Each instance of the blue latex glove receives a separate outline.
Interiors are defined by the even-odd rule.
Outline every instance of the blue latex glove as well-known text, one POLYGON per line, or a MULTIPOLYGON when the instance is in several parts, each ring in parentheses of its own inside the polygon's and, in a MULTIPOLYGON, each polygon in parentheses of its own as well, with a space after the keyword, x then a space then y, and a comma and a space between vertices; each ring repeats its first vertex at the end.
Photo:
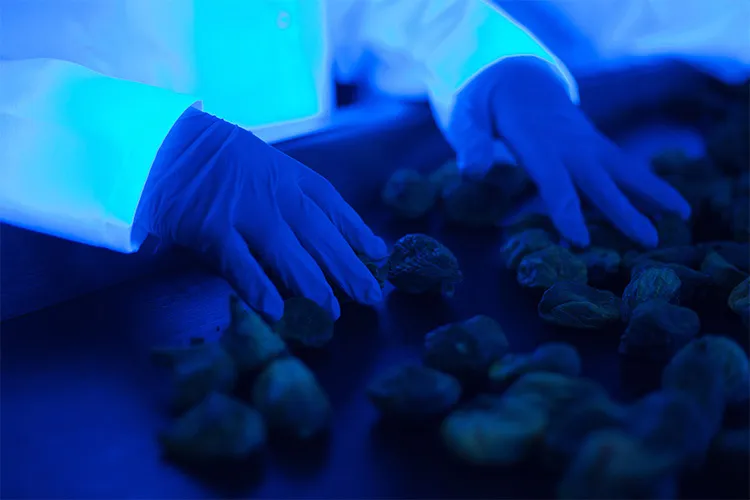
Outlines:
POLYGON ((484 70, 458 94, 448 135, 456 151, 459 167, 468 172, 486 172, 493 163, 493 142, 500 138, 508 145, 519 162, 528 172, 537 185, 552 221, 563 236, 575 245, 586 246, 591 242, 581 211, 577 188, 620 230, 630 238, 650 248, 658 244, 657 232, 652 223, 631 204, 627 195, 639 198, 658 209, 677 213, 684 218, 690 217, 690 206, 676 190, 651 172, 648 165, 630 159, 615 145, 602 135, 570 99, 566 88, 549 64, 535 57, 517 57, 503 60, 484 70))
POLYGON ((335 319, 340 315, 339 305, 325 276, 329 277, 356 301, 371 304, 381 300, 382 294, 378 283, 356 255, 354 249, 376 260, 387 256, 387 248, 381 239, 375 236, 327 180, 293 159, 265 143, 249 132, 204 112, 191 109, 180 118, 161 147, 145 189, 138 216, 152 233, 164 240, 188 247, 207 258, 229 282, 249 306, 276 321, 283 313, 283 299, 263 269, 268 271, 296 294, 310 298, 328 310, 335 319))

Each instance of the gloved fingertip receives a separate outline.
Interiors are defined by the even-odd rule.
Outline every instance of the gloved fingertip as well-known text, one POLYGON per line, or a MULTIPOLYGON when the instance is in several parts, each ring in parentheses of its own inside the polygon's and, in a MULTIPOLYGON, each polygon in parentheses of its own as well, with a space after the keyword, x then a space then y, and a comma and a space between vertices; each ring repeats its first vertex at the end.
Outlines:
POLYGON ((590 236, 588 230, 584 227, 580 227, 568 231, 567 236, 571 244, 579 248, 587 248, 590 244, 590 236))
POLYGON ((276 293, 271 294, 265 294, 261 301, 261 308, 265 315, 272 321, 279 321, 283 315, 284 309, 284 303, 280 296, 276 293))
POLYGON ((379 260, 387 257, 389 253, 387 246, 381 238, 374 236, 371 240, 366 251, 368 257, 375 260, 379 260))
POLYGON ((659 242, 658 233, 655 227, 649 222, 644 224, 642 228, 640 228, 638 236, 638 240, 644 247, 649 248, 656 248, 659 242))
POLYGON ((680 201, 678 203, 677 212, 682 219, 685 220, 689 220, 692 214, 692 209, 689 203, 685 200, 680 197, 680 201))
POLYGON ((472 177, 481 177, 489 171, 494 163, 491 144, 487 147, 478 147, 474 148, 470 151, 465 151, 457 153, 457 159, 456 163, 462 174, 472 177))
POLYGON ((333 320, 336 321, 338 320, 341 314, 340 305, 337 299, 332 296, 330 300, 327 308, 333 320))
POLYGON ((576 247, 583 248, 590 246, 590 235, 582 214, 577 206, 563 210, 564 214, 553 218, 554 224, 563 236, 567 240, 576 247))
POLYGON ((364 303, 368 305, 374 305, 382 301, 383 297, 382 290, 378 282, 373 278, 371 284, 368 288, 365 294, 365 299, 364 303))

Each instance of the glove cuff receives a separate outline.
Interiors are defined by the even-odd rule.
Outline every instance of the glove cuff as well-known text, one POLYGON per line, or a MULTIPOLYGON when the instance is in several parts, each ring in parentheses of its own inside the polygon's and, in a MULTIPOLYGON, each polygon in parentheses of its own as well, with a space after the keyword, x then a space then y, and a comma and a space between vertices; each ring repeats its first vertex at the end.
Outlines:
POLYGON ((144 229, 151 235, 162 236, 159 213, 164 213, 166 207, 183 201, 175 198, 178 194, 189 198, 191 180, 197 177, 193 170, 208 164, 207 159, 212 157, 224 143, 224 139, 234 130, 235 126, 201 110, 191 107, 186 110, 175 123, 159 149, 149 174, 135 218, 135 225, 144 229))

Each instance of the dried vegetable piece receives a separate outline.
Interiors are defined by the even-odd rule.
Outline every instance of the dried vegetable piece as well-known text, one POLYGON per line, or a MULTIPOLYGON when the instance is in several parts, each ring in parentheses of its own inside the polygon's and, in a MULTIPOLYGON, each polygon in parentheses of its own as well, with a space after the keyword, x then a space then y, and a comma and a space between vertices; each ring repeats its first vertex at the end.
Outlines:
POLYGON ((530 229, 513 234, 509 237, 501 248, 500 253, 506 267, 515 271, 523 258, 529 254, 545 248, 554 244, 549 234, 545 231, 541 229, 530 229))
POLYGON ((700 320, 697 314, 692 310, 671 304, 662 300, 651 300, 638 305, 632 313, 628 326, 621 338, 619 349, 620 353, 632 356, 636 356, 659 360, 667 360, 694 338, 700 332, 700 320))
POLYGON ((241 460, 247 458, 262 448, 266 441, 266 428, 260 415, 256 410, 229 396, 218 393, 211 393, 203 401, 176 420, 171 426, 159 435, 159 441, 166 455, 177 460, 204 463, 219 460, 241 460))
POLYGON ((587 268, 587 275, 589 284, 599 287, 604 287, 619 275, 622 259, 619 253, 612 249, 597 247, 592 247, 581 253, 576 256, 583 261, 587 268))
POLYGON ((227 352, 218 344, 191 344, 187 347, 165 348, 156 348, 152 350, 152 357, 157 364, 170 367, 172 371, 174 387, 171 404, 174 411, 183 412, 199 403, 209 394, 213 392, 229 393, 234 389, 237 378, 237 369, 233 360, 227 352))
POLYGON ((663 300, 670 303, 678 302, 682 284, 678 276, 673 270, 663 267, 655 267, 651 268, 645 268, 640 272, 631 277, 631 281, 624 290, 622 298, 622 316, 624 320, 629 321, 632 311, 639 305, 650 300, 663 300))
POLYGON ((284 342, 263 319, 251 310, 245 309, 238 297, 231 295, 229 302, 231 322, 219 341, 223 347, 233 358, 240 372, 260 369, 269 362, 282 354, 287 350, 284 342))
POLYGON ((738 269, 716 252, 709 252, 701 265, 701 271, 710 276, 713 284, 718 289, 728 293, 749 276, 748 274, 738 269))
POLYGON ((405 292, 417 294, 426 293, 440 293, 449 297, 453 295, 456 285, 462 281, 463 277, 457 259, 449 249, 431 237, 421 234, 410 234, 403 237, 396 242, 389 258, 388 279, 396 288, 405 292))
POLYGON ((305 297, 295 297, 285 300, 284 305, 284 312, 281 319, 274 325, 274 329, 283 340, 309 347, 321 347, 329 342, 333 338, 334 322, 329 313, 315 302, 305 297))
POLYGON ((750 300, 749 296, 750 290, 750 278, 746 278, 743 282, 737 285, 730 294, 727 302, 730 309, 741 317, 745 325, 746 326, 750 326, 750 300))
POLYGON ((533 353, 523 354, 509 353, 491 366, 489 374, 490 381, 496 386, 508 383, 527 373, 543 371, 557 373, 569 376, 579 376, 581 371, 581 359, 576 349, 571 345, 559 342, 551 342, 540 345, 533 353))
POLYGON ((546 322, 563 326, 580 329, 600 329, 617 322, 620 320, 620 299, 609 291, 599 290, 580 283, 567 281, 554 284, 545 292, 538 306, 539 316, 546 322))
POLYGON ((331 409, 328 397, 319 384, 313 373, 300 361, 294 358, 281 358, 271 363, 258 377, 252 391, 252 403, 263 416, 269 428, 295 438, 306 439, 314 437, 327 429, 330 423, 331 409))
POLYGON ((425 418, 445 413, 458 402, 461 394, 461 384, 452 376, 430 368, 417 365, 403 365, 394 367, 379 375, 369 386, 367 392, 370 399, 376 408, 385 416, 409 419, 416 419, 425 418))
POLYGON ((587 268, 584 262, 563 247, 557 245, 553 245, 527 255, 521 260, 517 272, 517 280, 520 285, 526 288, 539 289, 546 289, 559 282, 570 281, 585 284, 587 280, 587 268))
POLYGON ((514 464, 523 461, 532 454, 541 440, 548 421, 544 412, 530 400, 503 398, 494 408, 485 410, 477 409, 460 409, 453 412, 443 421, 441 432, 443 440, 447 447, 463 460, 476 465, 490 465, 497 466, 514 464))
POLYGON ((508 352, 509 346, 508 341, 500 325, 493 319, 487 316, 479 315, 462 322, 454 323, 442 326, 428 333, 425 337, 425 347, 423 359, 425 365, 456 377, 462 382, 474 382, 486 380, 489 368, 496 361, 500 359, 508 352))
POLYGON ((674 498, 676 491, 675 477, 678 467, 671 455, 661 454, 650 449, 639 440, 623 431, 615 430, 601 430, 589 435, 558 487, 558 498, 567 499, 598 498, 617 499, 674 498))

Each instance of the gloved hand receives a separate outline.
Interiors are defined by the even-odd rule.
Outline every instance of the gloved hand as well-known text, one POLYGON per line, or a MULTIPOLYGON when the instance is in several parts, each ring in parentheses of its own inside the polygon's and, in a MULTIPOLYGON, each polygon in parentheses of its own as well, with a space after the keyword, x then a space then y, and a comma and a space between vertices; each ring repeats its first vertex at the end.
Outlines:
POLYGON ((639 198, 659 209, 677 213, 684 218, 690 217, 690 207, 678 192, 651 172, 648 166, 627 158, 621 150, 600 133, 571 100, 564 85, 549 64, 535 57, 516 57, 502 60, 481 72, 458 94, 447 136, 456 150, 459 167, 468 172, 486 172, 493 163, 493 142, 500 138, 506 142, 519 162, 528 172, 537 185, 541 197, 555 226, 566 239, 579 246, 587 246, 590 241, 582 213, 576 186, 620 230, 630 238, 646 246, 652 247, 658 244, 657 232, 652 223, 631 204, 626 194, 639 198))
POLYGON ((375 236, 327 180, 293 159, 265 143, 249 132, 204 112, 191 109, 180 118, 162 145, 147 182, 137 216, 151 233, 164 240, 188 247, 207 258, 228 281, 249 306, 276 321, 283 313, 283 299, 263 269, 269 271, 294 293, 313 299, 338 319, 341 310, 325 274, 354 299, 370 305, 382 299, 379 284, 356 255, 354 249, 376 260, 385 257, 388 252, 383 241, 375 236))

